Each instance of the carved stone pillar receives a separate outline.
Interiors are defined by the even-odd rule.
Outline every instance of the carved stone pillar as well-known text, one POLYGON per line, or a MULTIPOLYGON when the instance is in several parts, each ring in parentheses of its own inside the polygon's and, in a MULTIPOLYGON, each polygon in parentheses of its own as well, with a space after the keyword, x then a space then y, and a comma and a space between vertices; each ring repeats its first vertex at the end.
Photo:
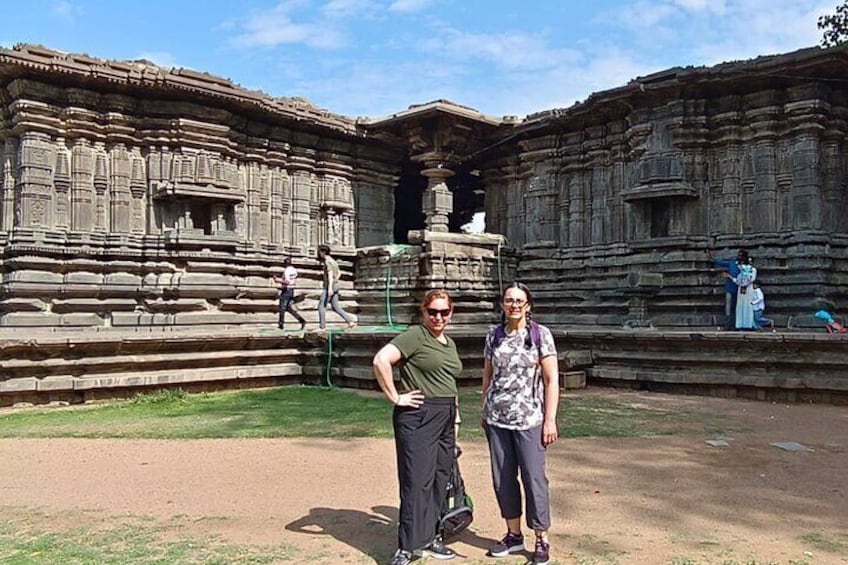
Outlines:
POLYGON ((20 227, 48 229, 53 227, 53 168, 55 164, 55 157, 53 147, 48 136, 40 133, 27 132, 21 136, 20 153, 18 164, 18 184, 20 188, 20 206, 21 210, 20 227))
POLYGON ((115 144, 109 152, 111 158, 110 177, 111 192, 109 202, 110 232, 115 233, 129 233, 132 215, 132 198, 130 188, 131 166, 130 156, 124 144, 115 144))
POLYGON ((56 143, 56 163, 54 169, 55 207, 55 227, 59 230, 64 231, 69 228, 70 206, 69 193, 71 181, 70 170, 70 160, 64 138, 57 138, 56 143))
POLYGON ((15 192, 17 173, 18 139, 13 137, 7 137, 5 143, 2 165, 2 191, 0 191, 0 231, 11 231, 15 223, 15 192))
POLYGON ((106 150, 103 143, 99 142, 95 144, 95 159, 94 176, 93 180, 95 191, 95 222, 94 229, 98 232, 107 232, 109 228, 109 203, 110 197, 109 190, 109 182, 106 150))
POLYGON ((85 139, 76 139, 72 148, 71 181, 71 230, 81 232, 91 232, 94 225, 94 156, 89 141, 85 139))
POLYGON ((792 178, 792 185, 790 194, 792 214, 792 228, 797 229, 820 229, 822 225, 822 196, 821 191, 819 141, 812 135, 806 134, 795 139, 791 156, 792 178))
POLYGON ((425 215, 425 223, 429 231, 440 232, 449 232, 448 217, 453 209, 453 196, 446 184, 446 179, 454 175, 453 171, 444 167, 442 163, 427 163, 427 167, 420 173, 428 179, 428 186, 424 193, 422 200, 422 209, 425 215))
POLYGON ((145 167, 145 161, 141 154, 140 149, 136 147, 132 151, 130 183, 130 192, 132 200, 131 205, 131 232, 135 234, 144 234, 146 230, 147 200, 146 196, 147 178, 145 167))

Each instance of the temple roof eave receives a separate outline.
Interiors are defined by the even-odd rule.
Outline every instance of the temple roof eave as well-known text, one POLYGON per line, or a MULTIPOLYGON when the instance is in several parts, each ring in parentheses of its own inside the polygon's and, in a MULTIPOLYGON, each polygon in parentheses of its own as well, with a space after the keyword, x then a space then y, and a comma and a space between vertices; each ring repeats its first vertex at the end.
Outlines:
POLYGON ((441 116, 449 117, 457 121, 475 125, 494 130, 503 125, 514 123, 512 117, 498 118, 486 115, 474 109, 443 100, 439 100, 422 104, 410 106, 407 110, 395 113, 385 117, 359 119, 358 123, 367 130, 372 132, 389 130, 401 128, 407 123, 420 121, 441 116))
POLYGON ((79 54, 69 54, 35 45, 21 45, 11 49, 0 47, 0 77, 5 76, 10 78, 46 74, 65 76, 70 81, 107 85, 111 91, 117 86, 131 89, 150 89, 174 92, 181 91, 210 99, 221 100, 257 110, 271 118, 298 122, 355 136, 364 136, 355 119, 319 108, 302 98, 274 98, 260 91, 246 89, 223 78, 185 68, 163 68, 146 61, 120 61, 102 60, 79 54))
POLYGON ((710 84, 714 85, 735 83, 739 81, 750 82, 752 76, 773 76, 777 74, 786 79, 815 79, 815 69, 826 69, 828 65, 836 64, 848 70, 848 43, 831 48, 811 47, 784 54, 762 56, 748 60, 726 62, 711 66, 674 67, 634 78, 625 85, 602 91, 592 93, 584 100, 567 107, 554 108, 530 114, 516 124, 516 134, 531 129, 537 129, 581 116, 589 116, 603 108, 618 105, 622 109, 640 106, 639 99, 648 96, 668 96, 677 97, 684 88, 710 84))

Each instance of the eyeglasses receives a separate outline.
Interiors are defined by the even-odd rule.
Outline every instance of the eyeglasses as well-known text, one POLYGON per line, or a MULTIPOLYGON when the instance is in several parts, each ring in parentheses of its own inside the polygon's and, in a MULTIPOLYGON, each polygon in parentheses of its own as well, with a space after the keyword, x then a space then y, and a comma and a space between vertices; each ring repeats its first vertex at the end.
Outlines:
POLYGON ((521 307, 528 303, 528 301, 521 299, 508 298, 504 298, 503 303, 508 306, 512 306, 521 307))
POLYGON ((448 318, 451 314, 451 309, 437 309, 427 308, 426 310, 429 317, 435 317, 439 315, 443 318, 448 318))

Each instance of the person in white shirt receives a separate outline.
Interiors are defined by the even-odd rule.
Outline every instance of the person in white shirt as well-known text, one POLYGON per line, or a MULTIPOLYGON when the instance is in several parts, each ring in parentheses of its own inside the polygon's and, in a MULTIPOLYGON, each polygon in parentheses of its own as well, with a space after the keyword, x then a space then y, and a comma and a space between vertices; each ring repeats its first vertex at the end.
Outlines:
POLYGON ((292 314, 297 321, 300 322, 301 330, 305 328, 306 322, 304 318, 299 314, 294 306, 294 292, 298 273, 296 269, 292 266, 290 257, 283 260, 284 271, 282 277, 274 277, 275 282, 280 285, 279 302, 279 314, 278 325, 279 329, 284 329, 285 316, 286 312, 292 314))
POLYGON ((754 322, 755 328, 762 329, 764 325, 769 325, 773 330, 774 326, 774 321, 771 319, 763 316, 765 305, 764 295, 759 283, 755 281, 752 283, 753 289, 751 295, 751 305, 753 312, 754 322))

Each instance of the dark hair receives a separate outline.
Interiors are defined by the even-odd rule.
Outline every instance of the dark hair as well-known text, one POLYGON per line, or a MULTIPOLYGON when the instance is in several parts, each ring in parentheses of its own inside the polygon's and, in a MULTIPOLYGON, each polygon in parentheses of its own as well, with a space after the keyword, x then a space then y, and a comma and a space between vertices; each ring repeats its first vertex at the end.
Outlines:
MULTIPOLYGON (((507 291, 511 289, 517 289, 523 292, 527 299, 527 306, 531 309, 534 303, 532 293, 526 285, 518 281, 514 281, 504 289, 502 296, 502 300, 506 298, 507 291)), ((527 319, 528 327, 525 337, 525 349, 532 349, 533 345, 533 332, 529 328, 536 322, 532 322, 530 309, 525 314, 525 318, 527 319)), ((506 314, 503 310, 501 315, 502 323, 502 328, 506 323, 506 314)))
POLYGON ((282 260, 282 265, 285 267, 290 266, 292 263, 292 261, 290 257, 287 257, 282 260))
POLYGON ((504 289, 502 296, 502 301, 506 296, 507 291, 511 289, 517 289, 523 292, 526 295, 528 304, 531 308, 533 305, 533 299, 532 294, 528 287, 524 284, 518 281, 514 281, 504 289))
POLYGON ((325 244, 322 244, 318 246, 318 251, 326 254, 330 254, 331 251, 329 246, 325 244))

